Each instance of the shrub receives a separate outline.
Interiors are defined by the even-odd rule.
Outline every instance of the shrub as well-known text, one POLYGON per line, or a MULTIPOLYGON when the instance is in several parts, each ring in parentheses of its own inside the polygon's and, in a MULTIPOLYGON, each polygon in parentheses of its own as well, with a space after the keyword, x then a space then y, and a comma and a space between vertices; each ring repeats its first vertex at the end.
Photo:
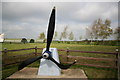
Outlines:
POLYGON ((30 39, 30 42, 28 43, 34 43, 36 41, 34 39, 30 39))
POLYGON ((22 38, 21 42, 25 44, 26 43, 28 42, 26 38, 22 38))

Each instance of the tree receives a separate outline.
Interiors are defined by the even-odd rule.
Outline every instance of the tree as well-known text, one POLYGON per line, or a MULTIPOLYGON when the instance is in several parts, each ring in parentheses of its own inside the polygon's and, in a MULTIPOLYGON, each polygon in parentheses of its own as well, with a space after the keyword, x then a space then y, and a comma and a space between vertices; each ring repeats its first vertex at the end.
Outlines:
POLYGON ((116 34, 116 39, 119 40, 120 40, 120 27, 117 27, 114 32, 115 36, 116 34))
POLYGON ((22 38, 21 42, 25 44, 26 43, 28 42, 26 38, 22 38))
POLYGON ((30 42, 28 43, 34 43, 36 41, 34 39, 30 39, 30 42))
POLYGON ((61 31, 60 40, 62 40, 62 33, 61 31))
POLYGON ((97 19, 99 20, 95 20, 90 28, 87 28, 87 31, 89 31, 89 34, 91 38, 98 39, 99 38, 103 40, 108 38, 113 32, 112 28, 110 28, 111 21, 107 19, 103 22, 101 19, 97 19))
POLYGON ((94 36, 91 29, 90 28, 86 28, 86 34, 87 38, 90 38, 91 40, 92 41, 94 37, 94 36))
POLYGON ((99 37, 103 40, 103 39, 107 39, 113 32, 112 28, 110 28, 111 21, 107 19, 106 18, 105 23, 101 24, 99 33, 99 37))
POLYGON ((60 41, 63 37, 64 38, 66 39, 68 34, 68 26, 65 26, 63 32, 61 32, 60 39, 60 41))
POLYGON ((82 36, 81 37, 80 35, 79 40, 82 40, 82 36))
POLYGON ((69 37, 70 40, 73 40, 74 39, 74 35, 73 32, 70 32, 69 37))
POLYGON ((58 35, 58 33, 59 32, 55 31, 54 39, 56 39, 58 35))
POLYGON ((40 33, 39 39, 40 38, 41 39, 45 39, 45 35, 44 32, 40 33))

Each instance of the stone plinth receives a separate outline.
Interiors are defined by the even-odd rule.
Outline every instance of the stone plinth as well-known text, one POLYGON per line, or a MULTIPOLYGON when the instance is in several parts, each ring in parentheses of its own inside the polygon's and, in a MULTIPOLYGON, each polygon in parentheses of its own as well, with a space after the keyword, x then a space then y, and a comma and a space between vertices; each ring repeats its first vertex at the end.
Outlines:
POLYGON ((75 78, 76 80, 76 78, 81 80, 81 78, 85 78, 82 80, 87 80, 87 77, 82 69, 73 69, 61 70, 61 75, 59 76, 45 76, 37 75, 38 73, 38 68, 29 68, 25 67, 25 68, 15 73, 7 78, 8 79, 19 79, 17 78, 23 79, 21 78, 26 79, 30 79, 35 78, 33 79, 38 79, 47 78, 45 79, 53 78, 51 79, 56 78, 54 79, 63 78, 70 78, 68 79, 72 78, 75 78))
MULTIPOLYGON (((38 71, 38 75, 47 76, 60 76, 61 74, 61 69, 53 62, 49 60, 45 59, 42 58, 40 61, 40 66, 38 71)), ((54 58, 59 64, 59 59, 58 52, 56 48, 50 48, 51 53, 52 51, 51 55, 52 53, 52 58, 54 58)), ((47 49, 45 48, 44 48, 42 53, 45 53, 43 52, 47 49)))

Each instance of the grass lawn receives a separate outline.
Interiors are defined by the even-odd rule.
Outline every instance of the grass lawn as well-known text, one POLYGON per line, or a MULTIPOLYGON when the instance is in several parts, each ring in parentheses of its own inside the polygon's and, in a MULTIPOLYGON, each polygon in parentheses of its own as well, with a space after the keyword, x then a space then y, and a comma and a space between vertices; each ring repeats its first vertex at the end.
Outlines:
MULTIPOLYGON (((74 50, 89 51, 95 51, 110 52, 115 52, 115 50, 117 46, 111 46, 95 45, 86 45, 74 44, 58 43, 52 43, 51 46, 53 48, 61 49, 65 49, 69 48, 70 50, 74 50)), ((83 69, 88 77, 88 78, 92 79, 90 78, 117 78, 117 70, 115 69, 109 69, 99 68, 91 67, 76 65, 75 65, 70 68, 79 68, 83 69)), ((6 48, 9 50, 17 49, 32 48, 36 46, 39 48, 45 48, 46 44, 47 43, 26 43, 28 44, 14 43, 11 44, 7 43, 2 43, 2 49, 3 51, 5 47, 6 48)), ((69 54, 73 56, 79 56, 92 57, 107 58, 115 58, 115 56, 113 55, 100 54, 86 53, 80 53, 70 52, 69 54)), ((12 66, 3 67, 3 72, 2 77, 5 78, 9 76, 15 72, 17 71, 17 69, 18 65, 10 65, 12 66)), ((11 52, 7 53, 7 57, 8 57, 16 55, 26 54, 34 52, 34 50, 27 50, 27 51, 11 52)), ((21 59, 23 58, 23 56, 16 58, 12 59, 12 58, 8 60, 4 61, 4 63, 6 63, 21 59)), ((95 62, 97 61, 92 61, 82 60, 80 59, 79 61, 87 63, 88 62, 96 64, 99 64, 99 61, 95 62)), ((37 61, 32 64, 27 67, 38 67, 39 65, 39 61, 37 61)), ((100 64, 103 64, 108 65, 108 64, 112 65, 116 62, 105 63, 107 62, 100 62, 100 64)), ((62 55, 66 55, 66 52, 63 52, 59 51, 58 53, 62 55)), ((24 59, 26 59, 30 57, 36 57, 31 55, 32 56, 26 57, 24 56, 24 59)), ((60 58, 60 59, 62 63, 65 59, 64 58, 60 58)), ((43 50, 38 50, 39 53, 43 52, 41 51, 43 50)), ((6 57, 3 53, 3 58, 6 57)))

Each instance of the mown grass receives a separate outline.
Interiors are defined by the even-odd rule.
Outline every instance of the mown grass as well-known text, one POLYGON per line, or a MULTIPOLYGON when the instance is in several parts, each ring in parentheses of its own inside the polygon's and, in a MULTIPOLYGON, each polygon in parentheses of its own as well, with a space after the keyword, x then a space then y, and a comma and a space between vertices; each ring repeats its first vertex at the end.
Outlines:
MULTIPOLYGON (((115 52, 115 50, 117 46, 113 46, 93 45, 87 45, 75 44, 59 43, 53 43, 52 42, 51 47, 59 49, 65 49, 70 48, 68 49, 73 50, 90 51, 94 51, 111 52, 115 52)), ((92 79, 90 78, 117 78, 117 70, 115 69, 109 69, 99 68, 83 66, 77 65, 75 65, 70 68, 79 68, 83 69, 88 77, 88 78, 92 79)), ((17 49, 32 48, 36 46, 39 48, 45 48, 46 44, 47 43, 26 43, 28 44, 14 43, 11 44, 7 43, 2 43, 2 49, 3 51, 5 47, 6 48, 9 50, 17 49)), ((100 54, 86 53, 82 53, 70 52, 69 55, 76 56, 94 57, 103 58, 115 58, 116 56, 104 54, 100 54)), ((3 78, 5 78, 9 76, 15 72, 17 71, 18 65, 10 65, 12 66, 4 67, 3 70, 3 75, 2 73, 3 78)), ((33 50, 25 50, 27 51, 11 52, 7 53, 7 56, 4 55, 4 52, 3 55, 3 60, 5 57, 9 57, 11 56, 25 54, 33 53, 35 51, 33 50)), ((79 59, 80 62, 87 63, 89 62, 90 63, 105 65, 109 65, 114 64, 115 66, 115 62, 113 62, 107 63, 103 61, 104 62, 97 61, 93 61, 87 60, 89 61, 85 60, 79 59)), ((4 60, 4 63, 13 62, 15 61, 19 61, 20 59, 24 59, 24 60, 28 58, 35 57, 35 55, 30 55, 32 56, 25 56, 21 57, 13 58, 6 60, 6 62, 4 60)), ((32 64, 27 67, 39 67, 39 61, 37 61, 32 64)), ((62 55, 66 55, 66 52, 59 51, 58 53, 62 55)), ((60 61, 63 62, 67 60, 65 59, 61 57, 60 56, 60 61)), ((38 53, 41 53, 42 51, 43 50, 38 50, 38 53)), ((73 59, 69 59, 69 61, 73 61, 73 59)))
MULTIPOLYGON (((60 49, 65 49, 69 48, 71 50, 75 50, 90 51, 100 51, 111 52, 115 52, 115 50, 117 46, 112 46, 98 45, 86 45, 74 44, 60 43, 53 43, 52 42, 51 47, 54 47, 60 49)), ((31 48, 32 46, 32 48, 36 46, 40 48, 45 48, 46 47, 46 43, 29 43, 25 44, 19 43, 13 44, 15 43, 11 44, 7 43, 2 43, 3 45, 2 46, 2 50, 5 48, 10 49, 8 50, 16 49, 31 48)))

